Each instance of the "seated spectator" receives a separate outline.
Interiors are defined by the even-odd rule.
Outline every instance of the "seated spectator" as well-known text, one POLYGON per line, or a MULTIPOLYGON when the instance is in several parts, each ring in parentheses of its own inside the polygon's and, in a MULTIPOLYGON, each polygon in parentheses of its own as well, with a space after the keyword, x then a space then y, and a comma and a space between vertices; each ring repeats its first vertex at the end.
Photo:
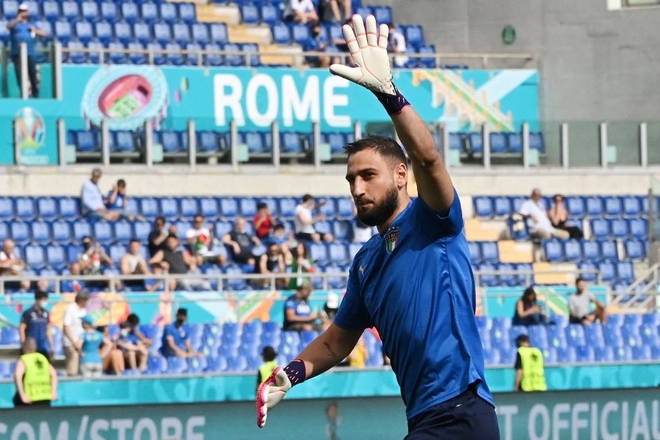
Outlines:
POLYGON ((82 344, 80 358, 80 369, 82 376, 86 378, 95 377, 101 377, 103 369, 103 362, 100 353, 100 348, 104 341, 104 335, 94 327, 92 316, 87 315, 82 320, 83 332, 81 336, 82 344))
MULTIPOLYGON (((87 236, 82 238, 83 252, 78 255, 78 261, 81 270, 81 274, 86 276, 93 275, 103 275, 103 266, 113 266, 113 260, 107 254, 101 245, 94 242, 91 237, 87 236)), ((103 289, 107 288, 109 284, 107 280, 89 280, 85 283, 88 288, 94 288, 103 289)), ((120 289, 120 282, 117 278, 115 288, 120 289)))
POLYGON ((347 20, 350 20, 352 16, 352 4, 351 0, 323 0, 321 7, 323 20, 325 22, 341 23, 347 20))
POLYGON ((138 213, 132 212, 127 210, 128 198, 126 191, 126 183, 124 179, 119 179, 107 196, 105 202, 107 209, 111 212, 117 212, 122 217, 126 217, 130 222, 137 218, 142 218, 136 214, 138 213))
POLYGON ((169 229, 165 230, 166 222, 164 217, 160 216, 155 219, 154 224, 154 229, 149 233, 148 238, 148 245, 150 257, 152 257, 160 250, 166 249, 165 242, 169 234, 177 235, 177 231, 175 226, 171 226, 169 229))
MULTIPOLYGON (((145 275, 149 273, 146 261, 139 253, 141 246, 140 240, 134 238, 130 241, 128 253, 121 257, 120 264, 122 275, 145 275)), ((124 286, 132 288, 144 289, 144 279, 124 280, 124 286)))
POLYGON ((307 245, 303 242, 298 242, 292 252, 292 257, 290 262, 287 262, 287 266, 290 266, 290 271, 293 275, 289 282, 289 289, 294 290, 301 286, 305 283, 310 281, 309 276, 305 276, 302 274, 311 273, 315 273, 316 269, 314 263, 308 255, 307 245))
POLYGON ((253 218, 253 224, 256 235, 261 241, 269 237, 271 233, 271 230, 275 224, 275 220, 274 220, 266 203, 260 202, 257 206, 257 212, 253 218))
POLYGON ((231 247, 233 252, 233 259, 236 263, 254 266, 255 262, 255 257, 253 253, 254 246, 260 246, 261 242, 257 237, 251 236, 246 232, 246 220, 240 216, 235 222, 234 229, 223 238, 223 242, 231 247))
POLYGON ((388 51, 395 54, 393 63, 395 67, 402 68, 400 67, 405 67, 409 60, 407 56, 401 55, 406 53, 407 49, 405 37, 403 33, 399 31, 393 23, 388 23, 389 31, 389 46, 388 51))
MULTIPOLYGON (((151 292, 157 292, 166 291, 168 286, 167 287, 165 279, 157 278, 149 278, 144 281, 146 291, 151 292)), ((166 273, 161 263, 153 263, 151 267, 154 275, 165 275, 166 273)))
POLYGON ((356 368, 364 368, 369 358, 369 354, 367 349, 365 340, 363 334, 359 339, 357 343, 347 358, 348 366, 356 368))
POLYGON ((284 224, 279 223, 274 226, 271 235, 262 243, 265 245, 275 244, 279 245, 285 260, 285 265, 290 265, 291 259, 291 247, 296 245, 298 243, 295 239, 293 231, 289 231, 287 235, 284 224))
POLYGON ((318 313, 313 313, 310 305, 308 299, 313 289, 312 283, 304 283, 296 289, 296 293, 287 299, 284 306, 284 317, 283 330, 288 331, 309 331, 314 330, 314 324, 318 317, 318 313))
POLYGON ((295 217, 294 221, 295 227, 295 237, 299 240, 319 242, 323 238, 326 242, 330 242, 334 239, 331 234, 327 233, 322 237, 314 228, 314 224, 325 219, 326 218, 324 214, 320 214, 314 218, 313 214, 313 210, 318 209, 326 203, 326 201, 320 201, 319 203, 315 203, 314 197, 306 193, 302 198, 302 203, 296 206, 295 211, 295 217))
MULTIPOLYGON (((312 26, 309 39, 303 46, 303 50, 306 52, 324 52, 329 44, 321 35, 321 25, 317 23, 312 26)), ((331 63, 331 59, 329 55, 310 55, 305 58, 305 60, 310 67, 329 67, 331 63)))
MULTIPOLYGON (((167 238, 166 243, 166 248, 157 252, 151 259, 149 263, 153 266, 154 264, 159 263, 169 274, 176 275, 185 275, 197 269, 196 263, 196 259, 190 255, 190 253, 181 249, 178 236, 174 234, 170 234, 167 238)), ((193 287, 198 287, 206 289, 210 289, 210 284, 206 280, 184 279, 178 279, 171 278, 169 285, 169 291, 173 291, 179 288, 187 290, 193 287)))
POLYGON ((587 290, 586 282, 581 278, 576 279, 576 292, 570 296, 568 303, 569 312, 570 312, 569 322, 573 324, 578 324, 589 325, 593 323, 597 320, 600 320, 601 324, 605 325, 607 321, 607 312, 604 304, 597 299, 592 293, 587 290), (592 302, 595 306, 595 311, 590 310, 592 302))
POLYGON ((109 335, 109 330, 107 326, 100 326, 96 328, 103 336, 103 341, 101 345, 99 354, 102 360, 102 371, 106 374, 110 374, 121 375, 125 369, 125 365, 123 353, 117 348, 115 343, 111 339, 109 335))
POLYGON ((533 238, 546 240, 552 238, 568 239, 571 235, 566 231, 554 228, 551 223, 547 213, 541 203, 541 193, 539 189, 534 189, 529 200, 525 201, 521 206, 519 212, 527 222, 530 234, 533 238))
POLYGON ((131 313, 126 319, 130 326, 130 334, 133 336, 147 348, 151 347, 153 341, 145 336, 140 329, 140 321, 139 317, 135 313, 131 313))
POLYGON ((267 379, 272 373, 278 365, 277 364, 277 353, 275 349, 271 346, 265 346, 262 351, 262 357, 263 363, 260 367, 258 371, 257 378, 257 389, 263 381, 267 379))
POLYGON ((328 328, 333 321, 338 311, 339 303, 339 298, 337 294, 333 292, 329 292, 326 302, 320 314, 321 324, 321 330, 324 331, 328 328))
POLYGON ((283 21, 288 22, 294 21, 303 24, 310 24, 317 23, 319 19, 317 12, 311 0, 288 0, 286 8, 283 14, 283 21))
POLYGON ((548 323, 547 318, 541 306, 537 304, 537 298, 533 287, 528 287, 524 292, 521 298, 517 302, 514 316, 512 320, 512 325, 520 325, 524 326, 539 325, 545 325, 548 323))
POLYGON ((103 172, 99 168, 95 168, 92 172, 91 179, 84 183, 81 190, 81 208, 83 216, 93 218, 102 218, 108 221, 113 221, 119 219, 122 214, 118 211, 112 211, 108 210, 103 199, 102 193, 98 185, 103 172))
MULTIPOLYGON (((274 274, 282 274, 286 273, 285 263, 283 254, 279 245, 273 243, 268 246, 267 252, 261 255, 255 268, 255 273, 267 275, 274 274)), ((275 285, 278 288, 283 288, 288 284, 288 280, 285 278, 276 278, 275 285)), ((270 286, 270 279, 257 280, 261 286, 266 287, 270 286)))
POLYGON ((185 325, 187 318, 187 309, 181 308, 177 310, 176 321, 165 326, 164 332, 162 338, 161 352, 164 357, 179 357, 184 358, 199 357, 203 357, 203 354, 195 351, 191 345, 190 339, 185 325))
MULTIPOLYGON (((2 249, 0 252, 0 277, 20 277, 27 267, 26 263, 15 254, 15 245, 12 239, 6 239, 3 243, 2 249)), ((22 280, 20 281, 15 281, 5 282, 4 285, 5 289, 14 290, 20 290, 26 292, 30 289, 30 280, 22 280)))
POLYGON ((581 228, 574 226, 570 226, 567 224, 569 216, 568 210, 566 209, 563 196, 559 194, 553 196, 554 206, 548 210, 548 216, 554 228, 566 231, 569 233, 570 238, 577 239, 581 239, 584 237, 581 228))
POLYGON ((128 368, 133 370, 138 368, 141 373, 146 369, 148 353, 146 348, 137 338, 134 334, 131 334, 131 325, 127 321, 120 323, 120 331, 115 340, 116 345, 122 352, 124 357, 124 361, 128 368))
POLYGON ((205 261, 211 261, 221 266, 227 265, 227 252, 224 246, 216 241, 213 232, 213 226, 212 224, 207 227, 204 224, 204 217, 198 213, 194 218, 193 223, 193 227, 186 232, 186 240, 192 254, 196 257, 198 265, 203 265, 205 261))
MULTIPOLYGON (((68 279, 61 282, 61 288, 64 293, 77 293, 85 289, 85 285, 84 281, 80 280, 72 279, 68 279)), ((82 271, 80 263, 75 262, 70 265, 70 276, 82 276, 82 271)))

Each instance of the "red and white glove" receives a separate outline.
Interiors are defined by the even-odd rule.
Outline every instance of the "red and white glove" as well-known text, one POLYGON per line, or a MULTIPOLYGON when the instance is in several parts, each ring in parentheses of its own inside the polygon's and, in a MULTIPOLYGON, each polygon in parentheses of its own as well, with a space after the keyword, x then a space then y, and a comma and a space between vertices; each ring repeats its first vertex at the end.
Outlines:
POLYGON ((259 428, 263 428, 266 423, 268 411, 278 404, 285 396, 287 392, 291 389, 292 385, 287 375, 281 367, 277 367, 273 372, 259 387, 257 392, 256 401, 257 424, 259 428))

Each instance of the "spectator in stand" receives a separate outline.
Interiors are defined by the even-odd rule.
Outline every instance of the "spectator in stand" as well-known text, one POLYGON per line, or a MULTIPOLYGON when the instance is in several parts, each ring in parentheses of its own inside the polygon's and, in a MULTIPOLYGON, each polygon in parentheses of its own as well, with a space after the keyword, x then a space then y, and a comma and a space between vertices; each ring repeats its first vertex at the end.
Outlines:
POLYGON ((297 243, 295 239, 293 231, 289 231, 288 235, 284 224, 279 223, 274 226, 271 235, 264 241, 264 245, 275 244, 279 245, 285 260, 285 265, 288 266, 291 264, 291 246, 295 247, 297 243))
POLYGON ((102 170, 96 167, 92 172, 91 179, 84 183, 81 190, 81 208, 83 216, 93 218, 102 218, 108 221, 113 221, 119 219, 122 214, 118 211, 112 211, 108 210, 103 199, 102 193, 98 184, 102 176, 102 170))
MULTIPOLYGON (((282 274, 286 273, 286 269, 284 256, 279 245, 272 243, 268 246, 267 252, 261 255, 255 268, 255 273, 267 275, 274 274, 282 274)), ((274 285, 278 288, 284 288, 288 283, 288 279, 284 278, 277 278, 274 285)), ((261 279, 257 282, 263 287, 270 287, 270 279, 261 279)))
MULTIPOLYGON (((154 264, 160 263, 170 275, 185 275, 192 271, 197 271, 196 260, 190 253, 181 249, 178 236, 174 234, 170 234, 167 238, 166 243, 166 248, 157 252, 151 259, 149 263, 153 266, 154 264)), ((210 290, 209 281, 188 279, 175 279, 171 278, 169 284, 169 291, 173 291, 179 288, 184 290, 188 290, 193 287, 198 287, 210 290)))
POLYGON ((83 290, 75 296, 75 302, 69 305, 64 313, 63 322, 63 345, 65 357, 65 368, 68 376, 75 376, 79 375, 80 352, 82 348, 82 343, 81 336, 83 332, 82 324, 82 320, 87 314, 86 306, 89 299, 89 294, 83 290))
POLYGON ((556 229, 567 231, 571 239, 582 239, 584 236, 582 230, 576 226, 569 226, 568 223, 569 214, 564 203, 564 197, 560 194, 553 196, 554 206, 549 209, 547 214, 553 227, 556 229))
POLYGON ((257 212, 253 218, 253 224, 257 238, 261 240, 267 239, 270 235, 275 222, 271 214, 267 204, 264 202, 260 202, 257 206, 257 212))
POLYGON ((289 297, 286 301, 284 307, 284 318, 283 331, 309 331, 314 330, 315 321, 319 318, 319 313, 313 313, 310 305, 308 299, 313 289, 312 283, 307 282, 298 287, 295 294, 289 297))
POLYGON ((532 238, 546 240, 552 238, 567 239, 571 236, 567 231, 559 229, 553 227, 548 215, 541 202, 541 193, 539 189, 534 189, 529 200, 524 201, 519 210, 519 214, 526 220, 532 238))
MULTIPOLYGON (((85 283, 81 280, 72 279, 66 280, 61 282, 61 288, 64 293, 77 293, 85 289, 85 283)), ((70 265, 70 276, 82 276, 82 271, 80 263, 75 262, 70 265)))
MULTIPOLYGON (((307 52, 324 52, 327 48, 329 44, 326 40, 322 38, 321 31, 321 24, 317 23, 312 26, 309 39, 303 46, 303 50, 307 52)), ((331 59, 329 55, 313 55, 305 57, 305 60, 310 67, 324 68, 329 67, 331 63, 331 59)))
POLYGON ((326 218, 324 214, 320 214, 314 218, 313 213, 314 209, 318 209, 326 203, 325 200, 315 203, 314 197, 306 193, 302 198, 302 203, 296 206, 295 211, 295 217, 294 221, 296 234, 295 236, 298 240, 319 242, 323 238, 326 242, 330 242, 334 239, 331 234, 327 233, 323 236, 314 229, 314 224, 325 219, 326 218))
POLYGON ((39 28, 29 15, 29 8, 27 3, 23 2, 18 6, 18 15, 5 26, 10 33, 11 49, 10 54, 14 67, 17 80, 19 84, 19 88, 22 87, 22 66, 20 56, 20 45, 25 42, 27 46, 27 65, 28 77, 31 88, 31 97, 35 98, 39 98, 39 82, 37 72, 37 56, 35 48, 35 36, 48 37, 47 32, 39 28))
POLYGON ((532 287, 528 287, 524 292, 521 298, 517 302, 514 316, 512 320, 512 325, 520 325, 524 326, 539 325, 547 325, 548 321, 543 309, 537 302, 536 292, 532 287))
POLYGON ((103 361, 100 353, 101 347, 104 342, 104 335, 95 328, 93 320, 91 316, 87 315, 82 320, 83 332, 81 336, 82 344, 80 362, 80 369, 82 376, 86 378, 95 377, 101 377, 103 370, 103 361))
POLYGON ((52 335, 48 330, 49 323, 48 300, 48 293, 39 291, 35 293, 35 301, 34 305, 23 312, 19 328, 19 336, 21 344, 25 343, 27 338, 32 338, 36 343, 36 352, 40 353, 46 357, 50 362, 54 356, 54 345, 52 335))
POLYGON ((14 374, 15 385, 17 390, 13 400, 15 406, 18 407, 25 405, 29 405, 33 408, 50 406, 52 401, 56 401, 58 397, 57 392, 58 382, 57 373, 55 369, 41 353, 36 352, 36 342, 31 338, 27 338, 22 347, 22 354, 16 364, 14 374))
MULTIPOLYGON (((139 253, 141 248, 141 244, 139 240, 135 238, 130 240, 128 253, 123 256, 120 261, 121 275, 145 275, 149 274, 148 266, 144 258, 139 253)), ((144 279, 134 279, 132 280, 124 280, 124 286, 127 287, 139 289, 144 289, 144 279)))
POLYGON ((389 31, 389 52, 395 54, 393 63, 394 67, 405 67, 406 63, 408 63, 409 59, 408 57, 401 54, 405 54, 407 50, 406 41, 404 34, 396 28, 396 26, 392 23, 388 23, 389 31))
POLYGON ((107 326, 100 326, 96 328, 103 336, 103 341, 100 348, 100 357, 102 358, 103 372, 109 374, 121 375, 125 369, 124 357, 122 352, 116 347, 115 343, 111 340, 107 326))
POLYGON ((251 236, 247 233, 246 226, 246 221, 243 217, 238 217, 235 222, 234 229, 222 239, 224 243, 232 247, 233 253, 233 259, 236 263, 254 266, 255 262, 255 257, 253 251, 255 246, 260 246, 261 242, 258 237, 251 236))
POLYGON ((330 325, 333 321, 338 311, 339 303, 339 298, 337 294, 333 292, 329 292, 326 302, 320 314, 321 324, 321 331, 325 331, 330 325))
POLYGON ((153 257, 160 250, 166 249, 165 242, 169 234, 177 235, 177 231, 175 226, 171 226, 169 229, 165 230, 166 222, 165 217, 159 216, 154 220, 154 229, 148 234, 148 245, 150 256, 153 257))
POLYGON ((316 10, 311 0, 288 0, 286 8, 283 14, 283 21, 288 22, 294 21, 303 24, 313 24, 318 22, 319 18, 316 10))
MULTIPOLYGON (((166 291, 168 287, 164 279, 156 278, 149 278, 144 281, 146 291, 151 292, 155 292, 166 291)), ((160 262, 151 264, 153 275, 165 275, 166 272, 160 262)))
MULTIPOLYGON (((9 277, 20 277, 27 266, 25 262, 18 257, 15 253, 15 245, 12 239, 6 239, 3 243, 2 249, 0 252, 0 276, 9 277)), ((5 289, 14 290, 28 291, 30 287, 30 280, 22 280, 20 281, 15 281, 5 282, 4 285, 5 289)))
POLYGON ((293 275, 289 282, 289 289, 296 289, 309 281, 309 277, 302 274, 315 273, 316 269, 314 263, 308 255, 307 245, 303 242, 298 242, 293 251, 291 262, 286 265, 290 266, 290 270, 293 275))
POLYGON ((569 321, 572 324, 578 324, 589 325, 593 324, 596 320, 600 320, 601 324, 605 325, 607 321, 607 312, 604 304, 597 299, 592 293, 587 290, 587 286, 585 280, 577 277, 576 284, 577 291, 569 298, 568 305, 570 314, 569 321), (595 306, 595 311, 590 310, 592 302, 595 306))
POLYGON ((369 358, 369 354, 366 345, 365 339, 363 334, 360 338, 355 346, 347 358, 348 366, 356 368, 365 368, 367 362, 369 358))
POLYGON ((128 316, 126 320, 130 325, 130 334, 136 338, 141 343, 148 348, 152 346, 153 342, 152 340, 148 338, 141 332, 140 327, 140 321, 139 316, 133 313, 128 316))
POLYGON ((118 212, 121 217, 125 217, 130 221, 132 221, 138 217, 136 213, 127 210, 128 202, 129 197, 126 192, 126 183, 124 179, 119 179, 112 189, 109 193, 105 201, 105 205, 110 212, 118 212))
POLYGON ((115 340, 115 344, 123 353, 125 365, 128 365, 128 368, 132 370, 139 369, 140 373, 146 369, 147 363, 148 352, 146 348, 131 331, 131 324, 126 321, 120 324, 120 331, 115 340))
MULTIPOLYGON (((82 238, 83 252, 77 256, 82 275, 89 276, 97 276, 103 274, 103 266, 108 266, 112 267, 114 263, 99 243, 95 243, 89 235, 82 238)), ((109 283, 107 280, 88 280, 85 285, 89 288, 104 289, 108 287, 109 283)), ((117 278, 115 288, 119 289, 121 285, 117 278)))
POLYGON ((257 378, 257 389, 261 383, 270 376, 277 366, 277 353, 275 349, 271 346, 265 346, 262 351, 262 355, 263 363, 260 367, 258 371, 257 378))
POLYGON ((203 354, 195 351, 191 345, 190 339, 185 325, 187 318, 187 309, 183 308, 178 308, 175 322, 167 325, 164 330, 161 349, 162 355, 166 357, 179 357, 184 358, 199 357, 203 357, 203 354))
POLYGON ((196 257, 198 266, 203 265, 205 261, 211 261, 221 266, 227 265, 227 252, 223 244, 216 246, 216 241, 213 232, 213 224, 206 227, 204 218, 201 214, 197 214, 194 218, 193 223, 193 227, 186 232, 186 240, 191 252, 196 257))
POLYGON ((322 13, 323 21, 328 22, 341 23, 351 19, 352 15, 352 4, 351 0, 324 0, 321 6, 323 12, 322 13))

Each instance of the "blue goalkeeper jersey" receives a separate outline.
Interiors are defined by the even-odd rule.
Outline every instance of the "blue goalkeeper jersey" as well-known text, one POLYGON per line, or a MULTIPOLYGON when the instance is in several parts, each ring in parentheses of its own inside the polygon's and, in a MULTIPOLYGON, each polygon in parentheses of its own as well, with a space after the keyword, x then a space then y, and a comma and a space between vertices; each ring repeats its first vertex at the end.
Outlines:
POLYGON ((479 395, 493 405, 493 399, 485 381, 483 352, 475 317, 476 295, 467 241, 463 232, 462 210, 458 196, 455 191, 453 205, 445 217, 436 213, 420 198, 413 200, 395 220, 386 232, 372 237, 356 255, 350 270, 347 291, 334 321, 336 325, 346 329, 361 329, 375 326, 383 341, 385 353, 389 356, 399 384, 409 419, 466 391, 471 384, 476 384, 479 395))

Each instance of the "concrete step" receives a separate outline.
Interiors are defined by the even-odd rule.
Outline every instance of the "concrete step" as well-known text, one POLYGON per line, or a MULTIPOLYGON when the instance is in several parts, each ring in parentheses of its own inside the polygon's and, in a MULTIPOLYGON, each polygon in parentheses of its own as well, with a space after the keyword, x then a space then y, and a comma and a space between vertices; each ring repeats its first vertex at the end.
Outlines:
POLYGON ((474 218, 470 218, 465 221, 465 230, 466 236, 469 241, 496 241, 502 238, 506 230, 506 224, 504 221, 490 220, 485 221, 474 218))
POLYGON ((535 273, 534 278, 535 284, 573 285, 575 281, 575 273, 566 273, 568 272, 577 270, 577 266, 572 263, 565 263, 553 264, 546 262, 533 263, 533 269, 535 273), (542 272, 548 272, 546 273, 540 273, 542 272))
POLYGON ((272 41, 272 35, 269 27, 263 26, 232 25, 228 27, 228 32, 229 40, 234 43, 243 43, 270 44, 272 41))
POLYGON ((209 23, 218 22, 222 22, 231 25, 236 25, 240 24, 240 13, 238 7, 234 6, 225 6, 210 4, 212 5, 197 5, 197 21, 209 23))
POLYGON ((281 46, 274 44, 268 44, 266 45, 260 45, 260 50, 262 51, 261 62, 263 64, 283 64, 296 65, 302 61, 302 49, 298 46, 281 46))
POLYGON ((531 242, 518 242, 511 240, 503 240, 498 242, 498 247, 500 262, 505 263, 533 263, 533 246, 531 242))

